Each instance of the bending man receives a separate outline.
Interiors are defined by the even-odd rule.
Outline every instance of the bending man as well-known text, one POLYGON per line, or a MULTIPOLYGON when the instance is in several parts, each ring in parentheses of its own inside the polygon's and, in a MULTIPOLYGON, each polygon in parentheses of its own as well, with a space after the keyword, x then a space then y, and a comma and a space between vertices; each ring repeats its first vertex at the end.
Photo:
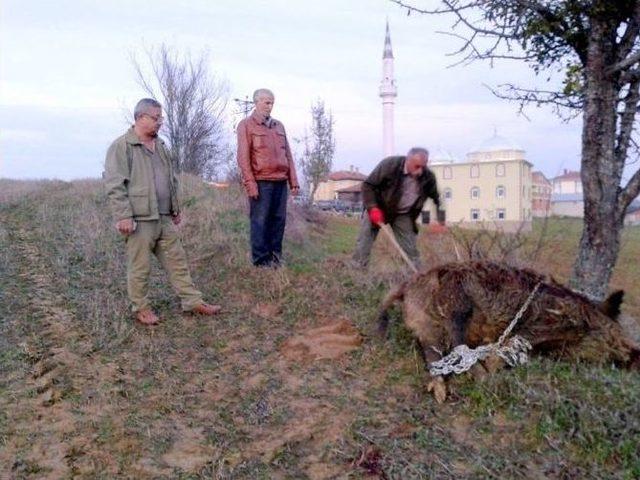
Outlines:
POLYGON ((363 218, 353 259, 358 266, 365 268, 368 264, 371 250, 380 226, 385 223, 390 224, 398 242, 417 267, 420 263, 416 242, 418 230, 416 222, 426 200, 431 197, 439 211, 440 202, 435 175, 427 167, 429 153, 425 148, 414 147, 404 156, 390 156, 381 161, 362 184, 363 203, 367 213, 363 218))

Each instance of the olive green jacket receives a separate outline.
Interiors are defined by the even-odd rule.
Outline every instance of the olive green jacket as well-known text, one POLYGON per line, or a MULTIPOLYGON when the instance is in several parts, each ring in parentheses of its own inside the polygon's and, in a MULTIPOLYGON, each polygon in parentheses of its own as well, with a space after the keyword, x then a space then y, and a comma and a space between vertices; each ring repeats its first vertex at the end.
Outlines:
MULTIPOLYGON (((401 189, 404 172, 405 156, 390 156, 381 161, 364 181, 362 185, 362 194, 364 207, 368 210, 376 206, 383 210, 386 221, 390 223, 398 216, 397 209, 398 203, 402 195, 401 189)), ((425 202, 429 197, 433 200, 438 210, 440 210, 440 200, 435 176, 431 170, 426 168, 418 180, 420 187, 420 194, 409 212, 410 217, 414 222, 414 231, 417 231, 416 220, 425 202)))
MULTIPOLYGON (((144 146, 131 127, 125 134, 115 140, 108 149, 106 156, 104 178, 107 196, 114 215, 117 220, 132 218, 143 221, 160 219, 156 194, 152 161, 152 157, 144 151, 144 146)), ((178 189, 178 180, 167 148, 161 138, 156 138, 156 148, 161 159, 165 164, 169 173, 171 202, 171 215, 177 215, 180 211, 177 195, 178 189)))

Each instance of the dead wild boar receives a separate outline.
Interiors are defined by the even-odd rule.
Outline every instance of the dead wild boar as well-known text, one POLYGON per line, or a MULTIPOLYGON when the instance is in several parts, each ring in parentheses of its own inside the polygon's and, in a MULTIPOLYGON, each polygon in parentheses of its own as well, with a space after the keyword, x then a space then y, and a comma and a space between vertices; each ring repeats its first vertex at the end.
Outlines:
MULTIPOLYGON (((427 369, 430 363, 439 360, 457 345, 464 344, 472 348, 497 341, 536 286, 540 284, 528 307, 513 330, 511 335, 519 335, 531 343, 533 352, 600 363, 614 363, 621 366, 639 366, 640 347, 627 337, 617 321, 623 296, 622 290, 615 292, 601 304, 597 304, 553 280, 528 269, 522 269, 487 261, 469 261, 445 264, 417 274, 387 295, 383 303, 379 319, 379 333, 384 336, 389 322, 387 311, 396 301, 402 301, 404 322, 418 340, 427 369)), ((447 394, 442 377, 435 377, 429 384, 429 391, 433 390, 438 401, 443 401, 447 394)))

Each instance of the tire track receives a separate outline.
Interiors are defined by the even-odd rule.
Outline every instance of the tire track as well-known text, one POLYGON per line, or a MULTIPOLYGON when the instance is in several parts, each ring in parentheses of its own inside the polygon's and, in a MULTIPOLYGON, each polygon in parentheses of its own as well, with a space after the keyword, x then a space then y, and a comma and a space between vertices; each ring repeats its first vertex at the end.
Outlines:
POLYGON ((39 478, 63 478, 73 473, 72 461, 67 454, 66 442, 76 430, 75 418, 68 403, 64 399, 78 390, 76 382, 87 370, 91 345, 84 333, 78 330, 72 313, 65 307, 64 298, 55 291, 57 283, 46 256, 38 247, 37 232, 23 228, 19 214, 10 214, 4 218, 9 235, 12 261, 16 266, 18 281, 27 300, 27 306, 18 321, 31 321, 37 324, 29 327, 37 333, 19 344, 24 356, 32 366, 30 374, 23 382, 12 403, 7 397, 6 414, 15 434, 9 437, 0 454, 0 478, 26 478, 34 474, 39 478))

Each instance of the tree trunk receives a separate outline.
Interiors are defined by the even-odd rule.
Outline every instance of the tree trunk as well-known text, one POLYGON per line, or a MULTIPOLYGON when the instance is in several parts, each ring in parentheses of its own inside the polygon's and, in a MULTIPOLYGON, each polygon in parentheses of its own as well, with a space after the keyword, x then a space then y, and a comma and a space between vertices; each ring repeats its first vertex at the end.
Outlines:
POLYGON ((319 182, 319 180, 316 180, 312 182, 312 187, 307 201, 308 205, 312 205, 314 201, 315 194, 317 190, 319 182))
POLYGON ((619 194, 622 169, 616 164, 615 153, 616 127, 616 108, 618 93, 615 81, 606 74, 606 68, 611 60, 613 48, 606 33, 606 26, 594 22, 590 33, 586 71, 586 90, 583 122, 581 176, 583 185, 584 213, 583 230, 570 282, 573 288, 597 300, 602 300, 607 292, 609 281, 618 256, 624 213, 620 207, 619 194))

